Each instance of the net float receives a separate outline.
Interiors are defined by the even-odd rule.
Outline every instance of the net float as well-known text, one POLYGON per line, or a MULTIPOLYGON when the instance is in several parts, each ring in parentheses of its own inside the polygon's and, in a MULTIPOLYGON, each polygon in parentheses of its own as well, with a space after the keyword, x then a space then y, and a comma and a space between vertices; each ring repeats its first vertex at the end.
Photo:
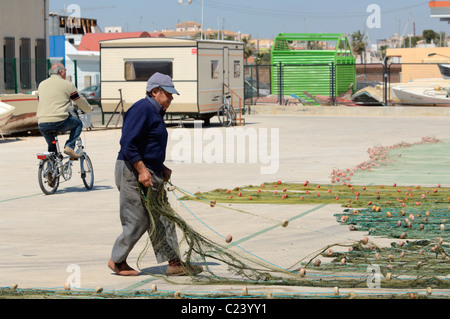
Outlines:
POLYGON ((334 295, 338 296, 339 294, 339 287, 334 287, 334 295))
POLYGON ((99 293, 103 292, 103 287, 99 286, 95 288, 94 293, 99 293))

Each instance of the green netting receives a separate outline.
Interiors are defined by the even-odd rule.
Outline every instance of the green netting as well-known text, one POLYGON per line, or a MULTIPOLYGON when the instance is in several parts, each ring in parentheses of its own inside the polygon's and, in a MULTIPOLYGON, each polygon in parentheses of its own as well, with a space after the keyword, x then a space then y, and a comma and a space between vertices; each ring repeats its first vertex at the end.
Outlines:
POLYGON ((450 184, 450 176, 448 173, 450 169, 450 142, 433 137, 423 137, 420 142, 412 143, 408 143, 404 142, 389 146, 377 146, 368 149, 369 160, 363 162, 345 169, 334 169, 331 173, 331 183, 349 183, 365 185, 376 184, 391 183, 395 182, 399 184, 408 185, 436 185, 438 182, 442 184, 450 184))
MULTIPOLYGON (((404 239, 405 243, 400 247, 397 241, 392 242, 391 247, 380 247, 373 242, 355 241, 332 243, 297 260, 288 267, 280 267, 276 266, 279 261, 262 259, 236 245, 224 245, 210 240, 201 234, 201 230, 194 230, 164 201, 148 201, 155 196, 148 194, 146 199, 148 210, 162 214, 183 230, 184 237, 180 244, 184 249, 182 253, 188 263, 201 263, 205 268, 204 273, 192 277, 193 282, 206 284, 233 283, 320 287, 367 287, 368 268, 376 266, 380 271, 380 279, 384 288, 432 287, 450 289, 448 242, 450 238, 449 226, 450 214, 448 208, 450 201, 450 188, 438 187, 421 187, 330 185, 284 183, 280 181, 256 186, 250 185, 229 190, 225 189, 217 189, 210 192, 190 194, 185 191, 182 200, 196 200, 209 205, 234 210, 236 214, 256 215, 241 209, 235 210, 226 203, 274 203, 292 204, 296 203, 339 204, 343 209, 335 214, 337 221, 347 227, 352 226, 354 231, 361 231, 367 234, 395 239, 404 239), (227 265, 229 273, 215 273, 210 266, 212 260, 217 263, 227 265), (334 259, 330 262, 317 264, 321 256, 334 259)), ((286 259, 292 259, 292 252, 286 251, 286 259)))
MULTIPOLYGON (((258 258, 233 244, 222 244, 206 237, 187 223, 178 214, 167 201, 166 190, 162 187, 156 190, 150 187, 142 197, 147 209, 150 213, 151 222, 152 226, 162 216, 167 220, 175 224, 182 234, 179 244, 180 249, 179 254, 183 259, 183 265, 196 283, 224 283, 241 282, 246 280, 249 282, 262 282, 267 283, 274 282, 278 282, 282 279, 276 277, 281 275, 294 276, 297 274, 275 266, 270 263, 258 258), (217 262, 225 264, 228 268, 229 273, 216 273, 210 265, 217 262), (205 270, 200 274, 190 265, 202 266, 205 270)), ((138 266, 141 271, 145 272, 146 261, 144 260, 151 245, 148 244, 138 259, 138 266)), ((149 230, 149 239, 156 235, 158 231, 155 227, 149 230)))
MULTIPOLYGON (((166 188, 180 195, 174 195, 180 202, 193 201, 231 212, 240 218, 234 227, 240 228, 259 219, 267 219, 277 223, 279 231, 289 226, 289 220, 278 220, 264 214, 256 214, 241 208, 237 209, 228 204, 270 204, 281 205, 298 204, 331 205, 336 208, 335 221, 351 231, 361 232, 362 240, 333 242, 318 250, 310 252, 304 256, 298 256, 287 248, 284 256, 277 255, 277 260, 265 259, 235 243, 224 243, 224 236, 197 216, 197 221, 185 222, 185 215, 181 215, 168 203, 165 189, 161 188, 155 192, 150 189, 143 199, 152 217, 158 219, 162 216, 176 225, 181 235, 179 243, 180 253, 187 265, 192 264, 200 265, 205 269, 201 274, 191 273, 191 282, 197 284, 237 283, 241 284, 316 287, 367 288, 371 279, 377 279, 380 287, 388 289, 430 288, 449 289, 450 189, 435 182, 446 183, 445 179, 446 143, 434 138, 423 138, 419 143, 402 143, 388 147, 379 146, 368 150, 370 159, 351 170, 333 170, 330 185, 320 185, 307 182, 298 183, 270 182, 259 185, 236 186, 232 189, 218 188, 208 192, 194 194, 174 186, 166 188), (405 179, 397 180, 398 176, 408 176, 414 167, 413 174, 422 169, 431 179, 417 178, 409 185, 405 179), (353 183, 357 176, 370 175, 377 182, 365 183, 353 183), (377 244, 377 238, 391 241, 387 246, 377 244), (381 172, 390 167, 399 174, 381 172), (365 236, 375 236, 369 241, 365 236), (383 178, 377 179, 380 174, 383 178)), ((139 257, 138 265, 142 271, 149 255, 148 248, 139 257)), ((170 279, 174 284, 180 281, 170 279)), ((153 229, 148 232, 153 237, 153 229)))
MULTIPOLYGON (((152 246, 148 244, 139 257, 138 266, 142 272, 165 279, 174 284, 228 284, 293 286, 326 288, 323 292, 304 290, 298 293, 246 293, 245 298, 411 298, 411 294, 398 289, 427 289, 426 293, 414 293, 413 298, 449 298, 450 286, 450 188, 441 186, 448 183, 448 143, 434 138, 425 138, 414 144, 402 143, 389 147, 378 146, 369 150, 370 160, 359 165, 353 170, 333 170, 330 184, 271 182, 258 185, 237 186, 232 189, 217 188, 208 192, 194 194, 175 186, 164 185, 155 190, 150 188, 146 194, 141 194, 153 220, 165 219, 175 224, 180 235, 178 245, 185 264, 201 265, 204 271, 199 274, 192 270, 189 280, 168 279, 164 273, 156 273, 147 265, 153 265, 155 261, 150 252, 152 246), (334 216, 336 223, 352 232, 359 232, 362 239, 331 242, 319 249, 298 257, 291 249, 285 249, 282 258, 275 260, 264 259, 234 242, 226 243, 225 236, 214 229, 216 225, 207 223, 183 204, 188 201, 202 204, 231 213, 233 218, 239 217, 239 222, 231 222, 235 228, 245 228, 246 224, 262 219, 269 220, 275 224, 267 229, 283 231, 292 227, 289 220, 279 220, 268 215, 253 213, 246 209, 237 209, 229 204, 274 204, 280 207, 284 205, 305 204, 321 207, 329 205, 336 209, 334 216), (371 283, 377 284, 377 279, 380 288, 389 289, 383 292, 366 291, 343 295, 335 292, 337 288, 369 288, 371 283), (185 213, 173 208, 167 198, 167 190, 172 191, 181 206, 196 218, 187 220, 185 213)), ((216 291, 194 292, 171 290, 138 290, 130 292, 106 291, 64 291, 60 289, 12 289, 4 286, 0 291, 0 296, 17 296, 38 295, 51 298, 66 297, 132 298, 136 297, 167 298, 235 298, 243 295, 243 291, 216 291)), ((149 230, 149 239, 156 235, 156 227, 149 230)))

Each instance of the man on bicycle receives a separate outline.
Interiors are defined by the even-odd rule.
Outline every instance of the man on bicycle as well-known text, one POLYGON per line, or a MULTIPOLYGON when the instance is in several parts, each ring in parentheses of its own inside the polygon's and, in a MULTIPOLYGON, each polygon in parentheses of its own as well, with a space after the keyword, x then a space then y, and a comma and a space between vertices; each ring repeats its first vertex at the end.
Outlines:
POLYGON ((53 134, 48 134, 48 130, 55 130, 59 132, 65 132, 70 131, 69 139, 65 143, 64 153, 74 158, 80 158, 81 154, 77 154, 74 150, 76 141, 81 134, 83 126, 81 120, 70 115, 69 111, 71 106, 71 101, 74 101, 83 112, 88 113, 92 111, 92 107, 83 96, 79 94, 77 88, 70 82, 66 80, 66 69, 60 62, 52 65, 49 71, 50 77, 39 84, 38 91, 39 102, 37 112, 38 126, 41 133, 44 137, 48 145, 48 152, 56 152, 56 145, 53 144, 54 138, 53 134))

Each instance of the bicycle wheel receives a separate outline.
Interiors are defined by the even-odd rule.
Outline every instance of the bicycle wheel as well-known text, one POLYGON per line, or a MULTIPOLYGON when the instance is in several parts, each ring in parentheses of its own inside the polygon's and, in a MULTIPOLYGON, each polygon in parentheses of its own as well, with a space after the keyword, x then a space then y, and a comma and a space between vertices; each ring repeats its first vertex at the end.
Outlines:
POLYGON ((58 190, 59 184, 60 174, 59 176, 57 165, 54 160, 50 159, 44 159, 40 164, 38 170, 38 177, 39 185, 44 194, 48 195, 53 194, 58 190))
POLYGON ((235 125, 236 123, 236 113, 235 111, 231 106, 230 111, 230 123, 231 125, 235 125))
POLYGON ((231 117, 230 110, 223 105, 218 109, 218 114, 217 114, 219 121, 222 126, 226 126, 226 127, 230 126, 231 122, 232 122, 231 117))
POLYGON ((81 177, 86 188, 89 190, 93 188, 94 180, 94 171, 92 163, 89 157, 85 152, 80 159, 81 175, 81 177))

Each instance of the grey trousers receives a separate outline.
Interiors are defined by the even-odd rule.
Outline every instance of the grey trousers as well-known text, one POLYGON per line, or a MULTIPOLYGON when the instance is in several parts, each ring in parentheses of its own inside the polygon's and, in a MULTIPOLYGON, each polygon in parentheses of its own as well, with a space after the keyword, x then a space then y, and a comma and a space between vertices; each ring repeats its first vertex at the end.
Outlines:
MULTIPOLYGON (((111 258, 114 262, 119 263, 125 261, 134 246, 149 229, 151 220, 149 215, 138 192, 138 182, 134 171, 129 164, 121 160, 117 160, 115 168, 115 182, 117 187, 120 192, 120 218, 122 226, 122 232, 116 240, 112 250, 111 258)), ((157 233, 151 240, 155 255, 158 263, 171 260, 179 257, 178 250, 178 243, 175 225, 162 216, 158 218, 154 218, 155 226, 157 233)), ((152 180, 155 187, 163 185, 163 180, 151 171, 152 176, 152 180)))

